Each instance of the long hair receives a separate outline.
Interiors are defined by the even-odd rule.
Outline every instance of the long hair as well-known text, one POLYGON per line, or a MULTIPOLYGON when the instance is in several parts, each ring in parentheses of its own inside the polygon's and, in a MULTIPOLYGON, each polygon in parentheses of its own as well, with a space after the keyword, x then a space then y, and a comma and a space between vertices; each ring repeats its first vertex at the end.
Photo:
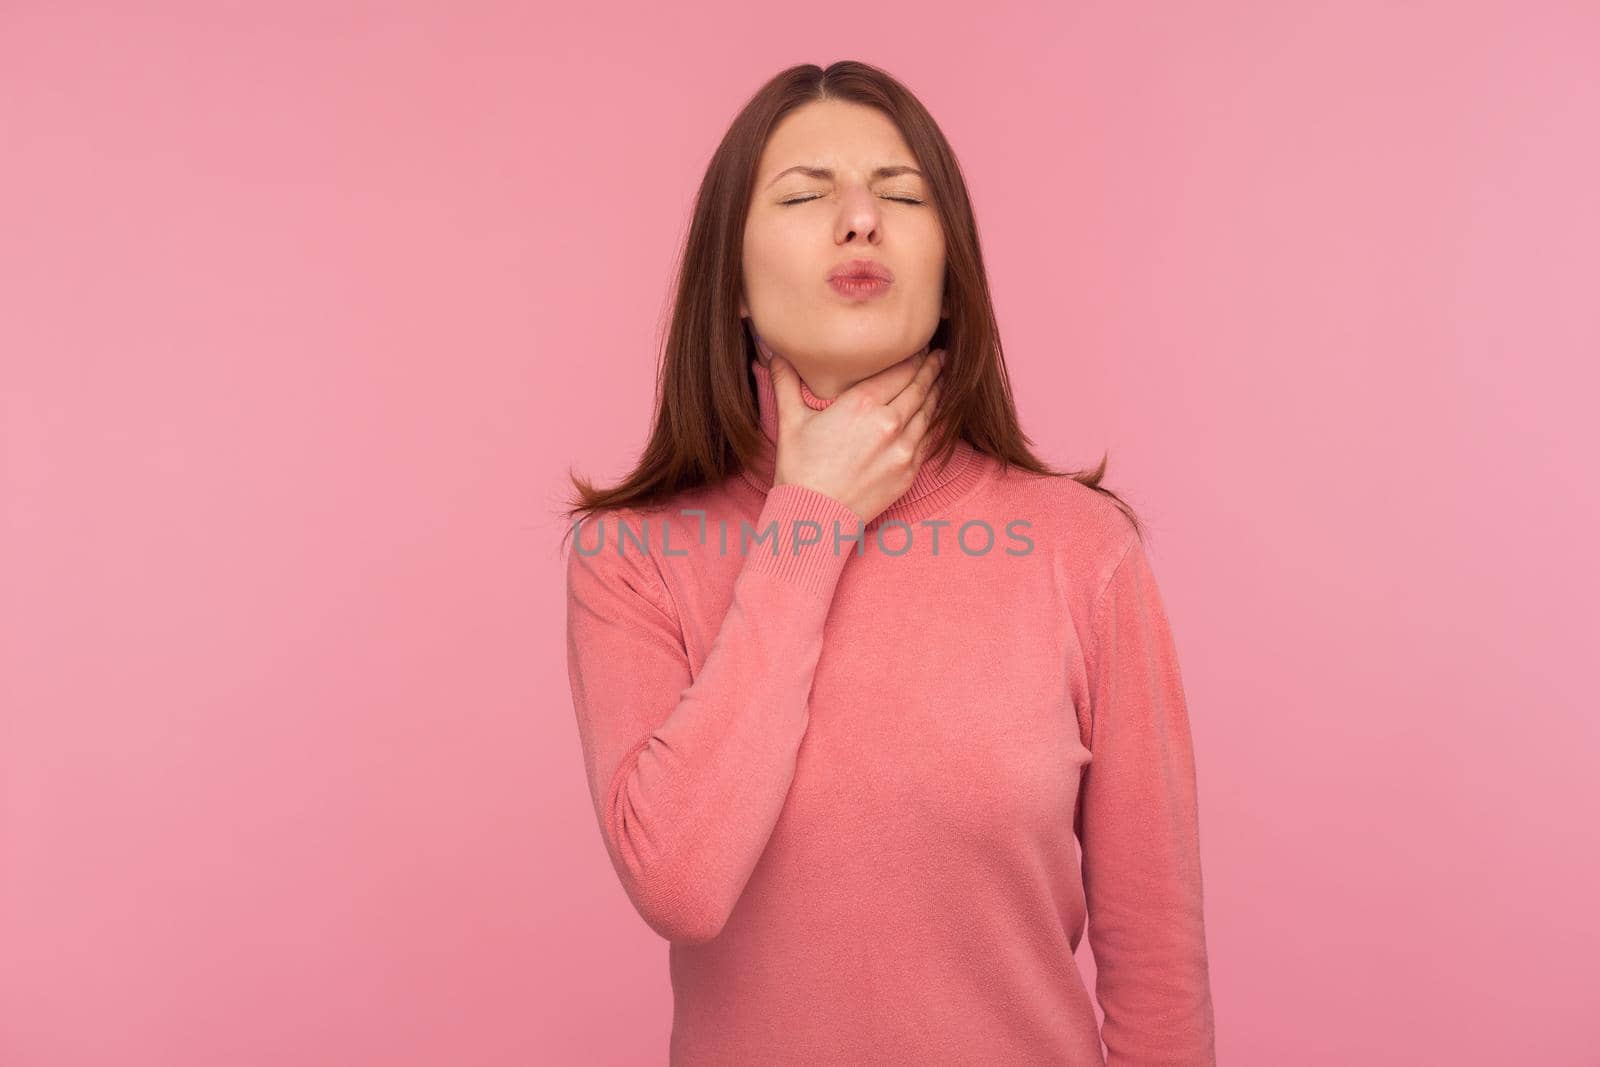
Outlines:
POLYGON ((619 506, 645 511, 664 506, 679 491, 719 482, 750 464, 762 441, 749 372, 756 345, 739 312, 744 227, 759 164, 769 134, 789 112, 812 101, 835 99, 876 107, 895 122, 926 178, 945 238, 947 316, 942 319, 928 346, 948 352, 940 377, 942 395, 929 427, 932 450, 924 462, 945 463, 959 438, 1001 463, 1042 475, 1071 478, 1111 498, 1143 538, 1143 526, 1133 508, 1102 484, 1108 452, 1094 470, 1064 471, 1051 468, 1033 454, 1018 422, 970 200, 954 151, 924 106, 898 80, 865 62, 841 61, 826 67, 799 64, 776 75, 746 103, 717 147, 701 183, 681 259, 664 355, 657 370, 655 411, 648 440, 633 470, 613 487, 600 488, 568 471, 577 493, 565 511, 569 520, 619 506))

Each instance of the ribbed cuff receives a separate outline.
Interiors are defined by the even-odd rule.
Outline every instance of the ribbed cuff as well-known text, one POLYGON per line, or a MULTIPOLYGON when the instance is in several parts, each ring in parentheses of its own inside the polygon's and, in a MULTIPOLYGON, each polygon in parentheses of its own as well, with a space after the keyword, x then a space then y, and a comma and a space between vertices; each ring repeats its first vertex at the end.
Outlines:
POLYGON ((746 554, 745 570, 783 577, 810 591, 829 596, 849 558, 865 549, 864 523, 859 515, 837 499, 807 487, 786 483, 771 487, 752 530, 740 529, 739 546, 746 554))

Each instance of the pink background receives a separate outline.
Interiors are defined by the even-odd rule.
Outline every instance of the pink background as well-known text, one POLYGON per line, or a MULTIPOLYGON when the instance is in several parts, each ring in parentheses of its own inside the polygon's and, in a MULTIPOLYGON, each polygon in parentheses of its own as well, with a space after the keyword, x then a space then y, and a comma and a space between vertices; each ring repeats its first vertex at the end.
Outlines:
POLYGON ((784 65, 857 57, 884 66, 922 96, 957 148, 972 187, 1024 425, 1046 458, 1081 468, 1111 448, 1109 479, 1152 521, 1154 557, 1180 644, 1198 748, 1209 942, 1223 1064, 1596 1064, 1600 943, 1595 714, 1596 356, 1600 354, 1600 9, 1591 3, 1220 4, 882 9, 533 5, 144 5, 7 4, 0 12, 0 345, 4 360, 2 1061, 11 1066, 662 1064, 671 1013, 665 946, 629 909, 594 826, 565 676, 559 505, 567 467, 614 477, 642 443, 671 269, 702 167, 741 102, 784 65))

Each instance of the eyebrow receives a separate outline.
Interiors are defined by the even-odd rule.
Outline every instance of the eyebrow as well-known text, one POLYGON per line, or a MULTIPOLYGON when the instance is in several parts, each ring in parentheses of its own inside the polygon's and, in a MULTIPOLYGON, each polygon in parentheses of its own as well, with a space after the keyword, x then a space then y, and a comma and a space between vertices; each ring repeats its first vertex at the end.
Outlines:
MULTIPOLYGON (((813 178, 832 180, 836 177, 832 169, 797 165, 780 172, 768 182, 769 187, 788 174, 797 172, 813 178)), ((907 165, 890 165, 877 167, 872 173, 870 180, 874 182, 886 178, 907 174, 915 175, 920 178, 924 177, 917 168, 907 165)))

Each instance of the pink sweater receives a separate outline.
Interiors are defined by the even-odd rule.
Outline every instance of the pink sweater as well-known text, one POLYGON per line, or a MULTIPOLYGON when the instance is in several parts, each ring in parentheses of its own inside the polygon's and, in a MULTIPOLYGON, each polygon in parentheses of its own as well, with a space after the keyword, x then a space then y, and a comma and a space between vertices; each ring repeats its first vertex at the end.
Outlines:
POLYGON ((770 485, 777 406, 765 363, 752 361, 767 451, 752 470, 683 495, 666 512, 615 511, 581 524, 567 552, 569 681, 594 808, 610 860, 637 913, 668 942, 674 1009, 669 1062, 686 1065, 1213 1065, 1214 1027, 1203 919, 1195 760, 1175 644, 1148 558, 1129 521, 1105 498, 1075 481, 1010 470, 964 443, 947 465, 925 464, 914 486, 851 542, 859 517, 835 499, 805 487, 770 485), (1088 926, 1104 1035, 1073 955, 1088 926))

